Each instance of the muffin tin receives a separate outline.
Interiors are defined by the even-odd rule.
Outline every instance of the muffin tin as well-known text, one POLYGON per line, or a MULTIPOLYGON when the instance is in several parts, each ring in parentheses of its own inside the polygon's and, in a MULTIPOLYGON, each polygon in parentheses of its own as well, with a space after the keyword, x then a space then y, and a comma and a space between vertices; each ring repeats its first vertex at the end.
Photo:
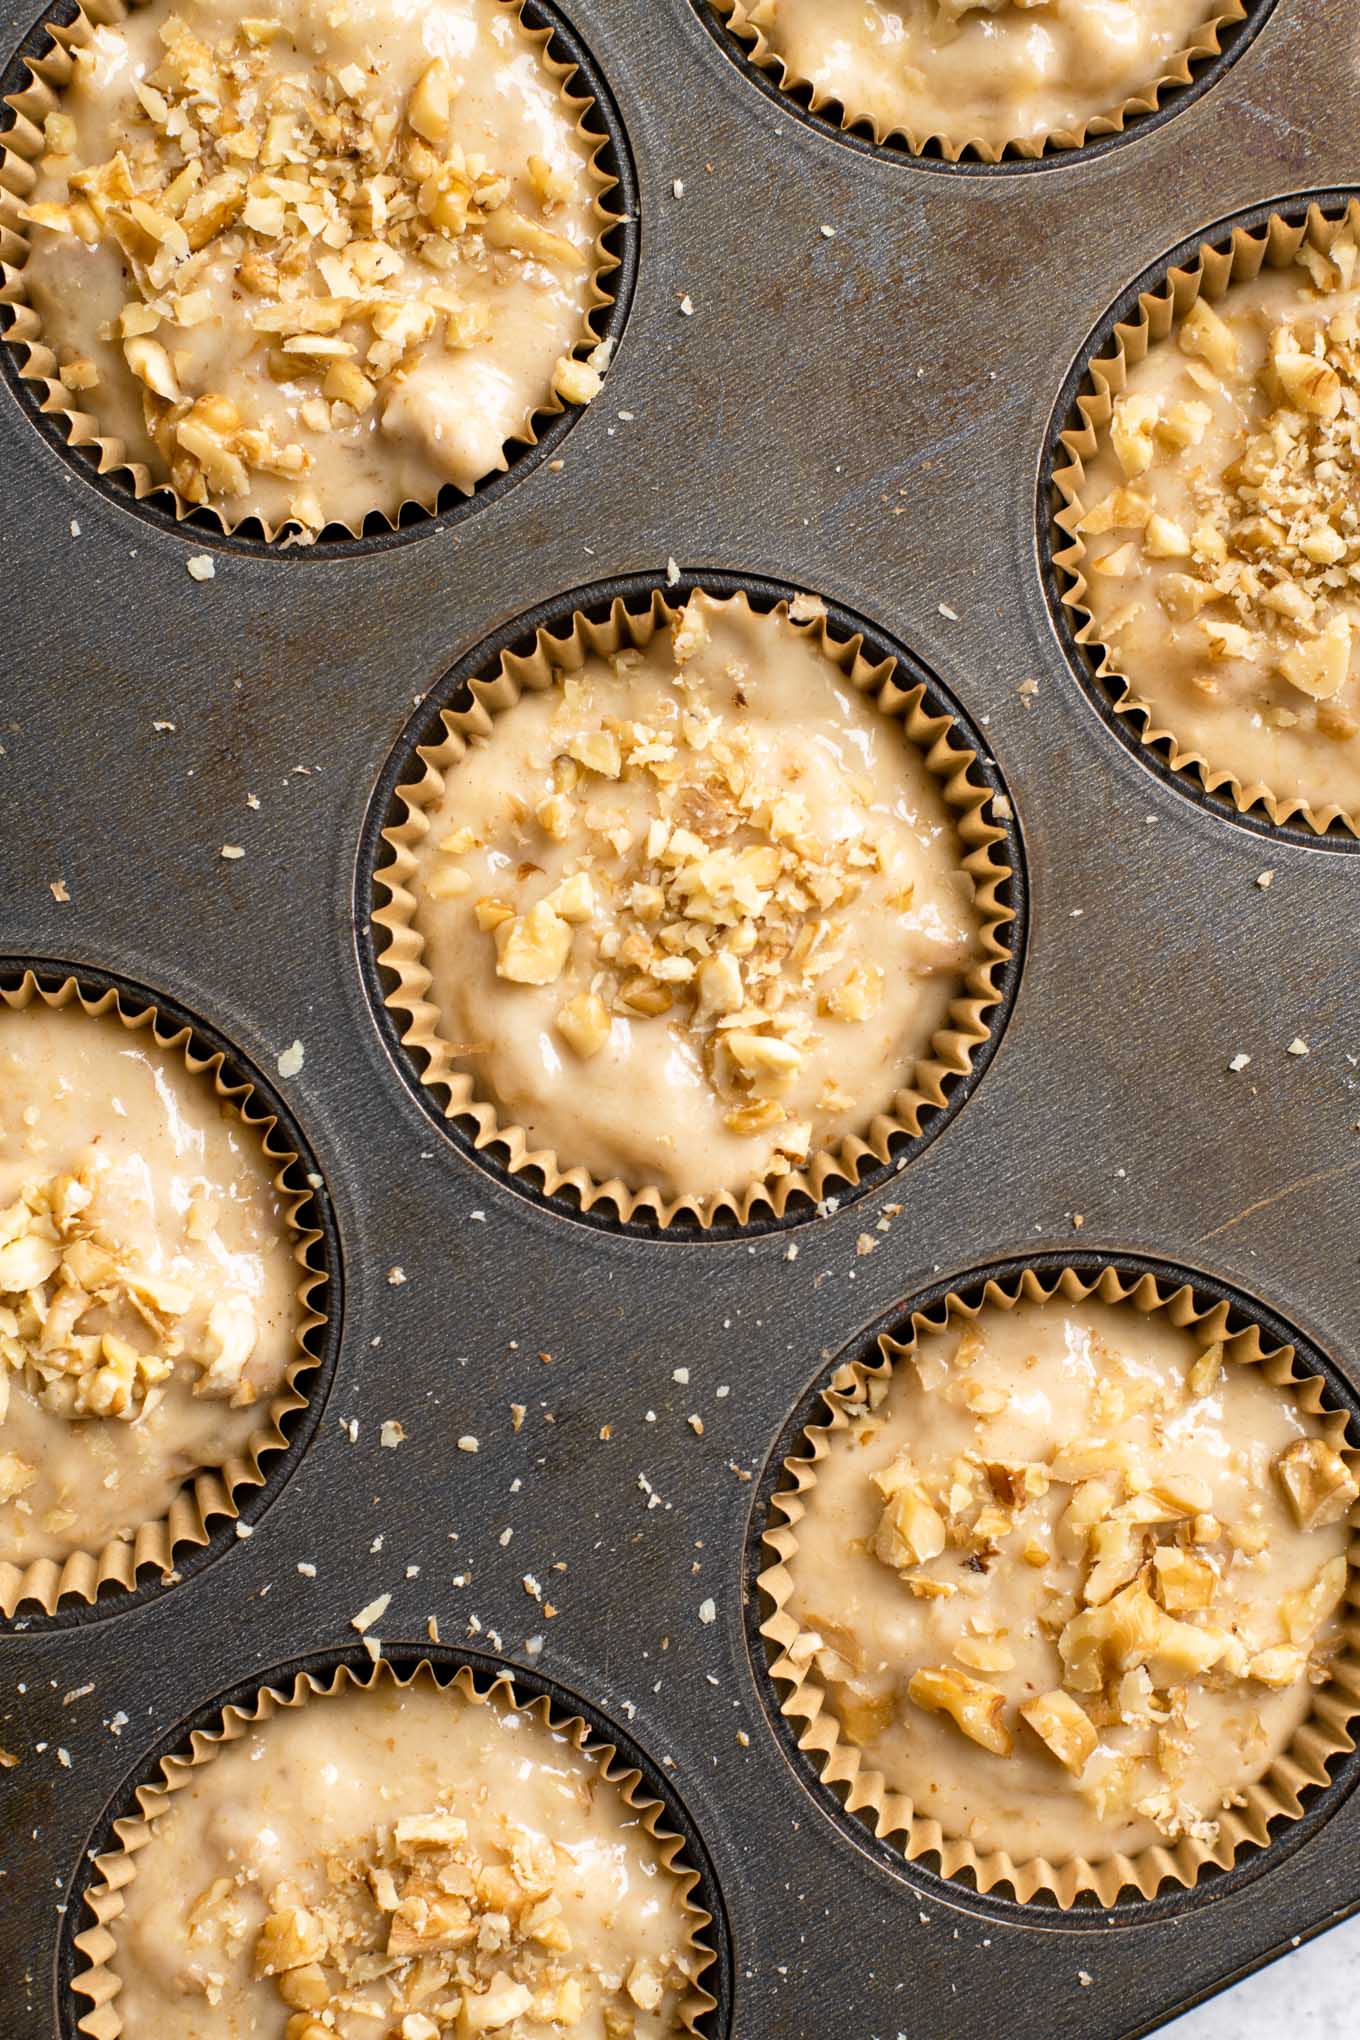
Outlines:
MULTIPOLYGON (((869 2036, 1127 2040, 1360 1906, 1360 1811, 1351 1759, 1270 1846, 1189 1890, 1072 1911, 978 1894, 880 1845, 820 1787, 778 1716, 751 1580, 783 1438, 834 1360, 920 1294, 1022 1256, 1151 1258, 1299 1333, 1345 1403, 1359 1387, 1360 1009, 1353 966, 1360 866, 1340 848, 1221 814, 1112 735, 1057 628, 1045 560, 1049 457, 1094 328, 1144 271, 1237 212, 1319 189, 1343 192, 1360 156, 1356 5, 1259 9, 1221 66, 1115 142, 1015 169, 919 162, 826 134, 757 83, 687 0, 564 0, 562 9, 609 89, 636 172, 636 281, 605 391, 559 444, 454 515, 367 540, 278 553, 149 514, 54 441, 10 383, 0 407, 7 653, 0 697, 5 959, 108 972, 189 1014, 277 1090, 313 1162, 342 1305, 303 1430, 259 1494, 258 1519, 172 1583, 14 1619, 0 1633, 0 1745, 21 1760, 1 1773, 0 2032, 44 2040, 76 2030, 68 1991, 89 1860, 134 1787, 204 1714, 297 1662, 359 1651, 350 1617, 387 1591, 383 1649, 409 1663, 436 1616, 444 1653, 512 1666, 627 1742, 691 1842, 712 1911, 714 2040, 815 2040, 837 2024, 869 2036), (367 862, 413 709, 537 613, 675 559, 684 575, 808 588, 905 648, 967 716, 1018 818, 1029 907, 1018 986, 994 1055, 927 1147, 853 1196, 748 1232, 651 1237, 526 1193, 453 1137, 412 1086, 369 960, 367 862), (551 1578, 552 1621, 522 1583, 551 1578), (275 1075, 294 1040, 302 1069, 275 1075)), ((30 37, 33 9, 3 0, 10 48, 30 37)))

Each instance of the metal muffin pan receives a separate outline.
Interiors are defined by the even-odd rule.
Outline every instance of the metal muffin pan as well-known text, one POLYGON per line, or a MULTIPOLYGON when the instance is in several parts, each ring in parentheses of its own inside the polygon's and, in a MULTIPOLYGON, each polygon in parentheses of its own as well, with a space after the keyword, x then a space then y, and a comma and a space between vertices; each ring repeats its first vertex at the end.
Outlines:
MULTIPOLYGON (((562 9, 610 88, 637 172, 637 280, 606 390, 546 460, 458 516, 394 538, 274 555, 143 514, 52 442, 11 387, 0 400, 0 542, 8 642, 0 694, 0 796, 6 864, 0 952, 108 970, 185 1009, 275 1086, 314 1158, 341 1262, 344 1319, 325 1409, 252 1534, 199 1570, 71 1622, 17 1619, 0 1632, 0 1744, 22 1760, 0 1775, 0 2033, 50 2040, 74 2027, 63 1985, 89 1847, 158 1751, 213 1703, 301 1658, 354 1649, 351 1615, 388 1590, 385 1648, 418 1652, 433 1614, 443 1639, 548 1680, 629 1736, 701 1844, 718 1906, 715 2037, 822 2040, 829 2030, 917 2040, 1128 2040, 1360 1906, 1360 1809, 1348 1762, 1313 1811, 1249 1866, 1194 1893, 1101 1913, 999 1904, 861 1845, 782 1739, 742 1586, 762 1525, 762 1475, 801 1398, 864 1330, 938 1282, 1029 1253, 1148 1255, 1266 1305, 1359 1388, 1357 862, 1289 834, 1266 836, 1188 799, 1108 730, 1054 630, 1035 529, 1054 408, 1101 315, 1164 254, 1238 211, 1358 176, 1360 6, 1280 0, 1210 84, 1118 143, 1027 171, 952 169, 841 143, 756 86, 687 0, 563 0, 562 9), (373 1012, 354 905, 365 829, 414 706, 467 656, 571 590, 663 569, 672 556, 689 575, 726 571, 816 591, 910 650, 978 729, 1014 803, 1024 841, 1029 921, 1014 1011, 981 1082, 909 1166, 823 1219, 711 1241, 641 1238, 527 1197, 431 1123, 373 1012), (551 1622, 521 1584, 555 1565, 551 1622), (904 1207, 867 1259, 855 1247, 891 1202, 904 1207), (275 1078, 277 1056, 300 1039, 299 1075, 275 1078), (185 572, 198 551, 215 559, 211 583, 185 572), (399 1450, 379 1446, 386 1418, 406 1426, 399 1450)), ((34 27, 32 6, 2 0, 11 48, 34 27)))

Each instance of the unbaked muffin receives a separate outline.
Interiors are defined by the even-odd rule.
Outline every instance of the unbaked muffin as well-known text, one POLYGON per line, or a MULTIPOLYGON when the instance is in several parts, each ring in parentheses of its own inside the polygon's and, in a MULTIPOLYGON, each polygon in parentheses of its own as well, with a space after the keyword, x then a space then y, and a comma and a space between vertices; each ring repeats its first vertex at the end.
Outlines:
POLYGON ((850 682, 806 626, 698 593, 644 646, 591 655, 500 709, 423 803, 408 892, 434 1029, 482 1099, 560 1167, 710 1209, 714 1199, 783 1177, 891 1114, 983 969, 984 945, 976 885, 944 787, 898 721, 850 682))
POLYGON ((784 1646, 787 1675, 811 1680, 858 1765, 951 1841, 1019 1863, 1091 1863, 1186 1841, 1212 1852, 1225 1810, 1284 1753, 1312 1711, 1341 1643, 1351 1521, 1360 1485, 1336 1432, 1262 1362, 1242 1360, 1217 1323, 1176 1325, 1165 1311, 1061 1297, 982 1309, 885 1351, 895 1364, 826 1436, 790 1525, 782 1613, 798 1630, 784 1646))
POLYGON ((1229 773, 1241 788, 1328 818, 1339 810, 1360 827, 1360 601, 1360 290, 1355 233, 1348 225, 1325 253, 1305 239, 1287 265, 1232 284, 1214 303, 1201 294, 1169 335, 1132 364, 1080 484, 1081 601, 1115 671, 1186 761, 1199 759, 1212 780, 1229 773))
POLYGON ((344 1686, 250 1723, 158 1798, 147 1841, 132 1854, 107 1964, 117 1977, 121 2040, 354 2040, 471 2040, 486 2033, 510 2040, 660 2040, 690 2029, 694 1971, 707 1957, 692 1939, 700 1918, 686 1903, 690 1884, 638 1809, 569 1735, 509 1703, 502 1687, 483 1700, 422 1675, 404 1685, 383 1671, 369 1687, 344 1686))
POLYGON ((55 1009, 36 998, 19 1010, 0 1003, 0 1559, 20 1567, 102 1547, 164 1517, 184 1483, 205 1469, 219 1468, 271 1429, 270 1406, 302 1355, 297 1236, 259 1135, 217 1091, 209 1074, 192 1075, 181 1051, 159 1046, 148 1027, 128 1030, 113 1013, 93 1017, 74 1002, 55 1009))
POLYGON ((371 510, 394 518, 408 500, 431 508, 445 483, 465 492, 507 462, 507 442, 532 437, 532 416, 555 400, 583 402, 599 389, 598 370, 576 355, 603 294, 597 282, 600 175, 558 71, 508 0, 441 0, 415 11, 396 0, 286 0, 263 19, 238 0, 151 0, 74 47, 74 75, 44 122, 45 153, 21 211, 33 238, 21 285, 57 360, 69 406, 189 505, 211 504, 230 525, 249 517, 311 535, 332 520, 357 529, 371 510))
POLYGON ((1161 82, 1188 75, 1185 59, 1217 48, 1214 24, 1242 16, 1241 0, 715 0, 735 32, 753 41, 761 59, 778 67, 788 85, 811 85, 814 107, 836 103, 849 123, 867 120, 880 140, 900 132, 917 148, 937 137, 954 156, 971 144, 997 156, 1007 145, 1026 144, 1033 153, 1052 135, 1074 140, 1098 120, 1102 131, 1120 123, 1126 102, 1153 103, 1161 82))

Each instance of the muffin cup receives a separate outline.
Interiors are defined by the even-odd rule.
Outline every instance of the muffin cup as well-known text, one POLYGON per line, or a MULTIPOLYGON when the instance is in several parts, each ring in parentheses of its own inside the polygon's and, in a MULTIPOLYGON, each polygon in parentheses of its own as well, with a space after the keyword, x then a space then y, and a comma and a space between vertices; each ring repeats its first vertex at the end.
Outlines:
MULTIPOLYGON (((938 785, 957 827, 981 925, 980 954, 965 974, 964 989, 888 1112, 877 1114, 862 1134, 848 1135, 789 1174, 707 1195, 671 1197, 656 1185, 632 1190, 616 1177, 601 1182, 554 1151, 533 1148, 523 1127, 502 1123, 494 1102, 475 1096, 473 1077, 455 1066, 455 1050, 439 1035, 440 1012, 427 996, 432 981, 414 919, 416 850, 430 828, 429 813, 473 739, 492 735, 496 718, 528 691, 544 691, 590 658, 648 646, 679 614, 658 590, 641 613, 615 598, 605 622, 575 612, 563 638, 540 628, 532 654, 504 653, 494 680, 473 680, 469 708, 442 711, 443 741, 417 749, 424 776, 394 792, 402 817, 382 833, 391 855, 374 876, 389 898, 371 917, 387 938, 377 960, 397 981, 384 1002, 406 1020, 403 1045, 419 1061, 421 1081, 445 1096, 445 1117, 470 1123, 474 1148, 502 1147, 508 1172, 538 1171, 547 1196, 570 1190, 586 1212, 610 1203, 624 1225, 642 1216, 664 1229, 683 1215, 708 1229, 721 1215, 745 1226, 764 1207, 780 1219, 797 1192, 820 1204, 841 1183, 856 1184, 862 1161, 889 1162, 894 1139, 919 1135, 925 1114, 948 1104, 947 1083, 970 1074, 973 1054, 991 1038, 986 1013, 1001 1003, 1000 974, 1012 955, 1002 933, 1015 916, 999 895, 1012 873, 1000 852, 1006 836, 984 813, 993 790, 969 777, 977 755, 957 742, 951 716, 929 712, 921 683, 904 690, 895 683, 896 660, 874 664, 862 655, 862 637, 838 638, 824 617, 793 623, 785 600, 768 612, 808 637, 855 689, 901 725, 938 785)), ((742 592, 720 599, 751 614, 749 598, 742 592)))
POLYGON ((1075 643, 1101 650, 1095 676, 1109 685, 1114 711, 1134 723, 1141 744, 1164 749, 1171 770, 1197 780, 1206 793, 1229 797, 1238 812, 1262 811, 1276 827, 1298 821, 1320 836, 1338 825, 1360 837, 1360 819, 1336 804, 1313 807, 1300 796, 1280 796, 1262 782, 1244 782, 1197 751, 1183 747, 1174 730, 1163 726, 1130 680, 1113 665, 1084 600, 1086 547, 1079 528, 1088 508, 1084 500, 1087 461, 1094 456, 1130 373, 1156 343, 1164 343, 1200 296, 1214 305, 1235 285, 1253 280, 1264 267, 1285 268, 1305 243, 1325 254, 1345 225, 1360 235, 1360 200, 1352 199, 1341 218, 1329 217, 1314 203, 1301 223, 1274 212, 1259 229, 1235 228, 1226 247, 1203 243, 1194 262, 1171 268, 1158 288, 1140 293, 1135 314, 1116 325, 1106 350, 1086 365, 1090 389, 1077 397, 1075 408, 1083 421, 1062 431, 1060 441, 1067 463, 1055 466, 1052 479, 1061 506, 1054 511, 1054 524, 1065 542, 1052 558, 1068 579, 1061 600, 1073 619, 1075 643))
POLYGON ((352 1689, 370 1692, 385 1684, 404 1689, 427 1681, 471 1703, 508 1706, 567 1738, 593 1760, 601 1777, 638 1816, 643 1829, 657 1844, 663 1867, 676 1878, 690 1928, 687 1950, 691 1988, 679 2009, 685 2033, 697 2034, 699 2022, 717 2002, 698 1980, 715 1958, 701 1937, 713 1919, 694 1899, 700 1872, 681 1860, 683 1839, 666 1828, 664 1804, 647 1793, 645 1776, 626 1762, 613 1745, 597 1738, 586 1720, 554 1705, 546 1695, 521 1702, 509 1671, 491 1675, 460 1666, 450 1679, 440 1679, 430 1660, 423 1658, 405 1674, 381 1658, 361 1674, 343 1662, 328 1679, 298 1670, 285 1690, 264 1685, 250 1707, 225 1706, 217 1728, 192 1732, 188 1755, 169 1755, 160 1764, 162 1783, 137 1787, 138 1815, 116 1820, 113 1828, 120 1847, 93 1859, 95 1876, 83 1898, 96 1923, 75 1935, 74 1946, 87 1965, 73 1976, 71 1990, 90 2000, 91 2008, 77 2021, 77 2030, 95 2040, 116 2040, 124 2028, 117 2001, 122 1985, 113 1965, 117 1945, 110 1928, 124 1910, 123 1892, 136 1875, 136 1856, 154 1837, 156 1823, 198 1767, 211 1762, 217 1751, 283 1710, 305 1706, 352 1689))
MULTIPOLYGON (((11 308, 4 343, 16 348, 19 376, 41 388, 38 410, 62 424, 69 447, 85 451, 100 476, 118 474, 127 480, 136 501, 158 494, 169 498, 178 522, 200 511, 214 518, 225 536, 254 521, 268 544, 283 535, 285 545, 312 544, 319 535, 286 518, 270 524, 253 511, 238 511, 216 502, 199 505, 188 502, 168 479, 157 478, 144 463, 131 459, 121 438, 100 434, 98 417, 79 409, 59 377, 57 356, 44 341, 41 322, 26 294, 24 268, 30 249, 29 228, 21 213, 36 180, 35 165, 43 151, 43 117, 58 107, 61 93, 75 71, 72 50, 89 42, 95 27, 115 27, 147 0, 83 0, 70 24, 48 22, 49 49, 24 60, 30 83, 4 101, 16 118, 0 140, 0 303, 11 308)), ((618 182, 597 160, 609 142, 586 124, 595 99, 569 90, 577 66, 557 62, 547 50, 555 30, 523 26, 528 40, 539 48, 544 68, 558 79, 562 104, 575 118, 575 132, 593 146, 587 171, 595 187, 593 208, 597 224, 590 310, 572 353, 583 359, 607 343, 597 328, 600 312, 615 301, 600 279, 620 263, 606 245, 606 236, 623 222, 603 201, 618 182)), ((510 445, 535 446, 540 426, 569 408, 553 390, 527 411, 519 428, 503 446, 495 475, 508 469, 510 445)), ((409 509, 435 516, 445 483, 425 498, 410 498, 390 511, 377 504, 357 523, 327 522, 358 539, 370 515, 381 515, 394 532, 409 509)), ((527 0, 498 0, 499 4, 520 20, 527 0)))
POLYGON ((0 1001, 11 1010, 25 1010, 35 999, 56 1010, 77 1003, 90 1017, 114 1020, 132 1033, 146 1031, 162 1050, 179 1054, 192 1077, 211 1084, 219 1099, 236 1111, 274 1170, 273 1183, 286 1202, 286 1217, 301 1278, 297 1288, 296 1354, 245 1447, 218 1468, 203 1468, 187 1480, 165 1515, 96 1550, 76 1550, 61 1561, 41 1558, 21 1567, 0 1558, 0 1616, 8 1618, 30 1601, 50 1617, 68 1597, 93 1603, 110 1583, 132 1592, 144 1567, 171 1573, 177 1550, 207 1545, 212 1521, 240 1517, 239 1493, 262 1486, 267 1477, 262 1460, 288 1445, 282 1421, 308 1402, 297 1380, 319 1362, 302 1342, 325 1318, 312 1299, 327 1278, 307 1258, 321 1234, 303 1224, 300 1214, 310 1195, 287 1184, 286 1175, 299 1156, 273 1138, 278 1121, 254 1100, 253 1086, 229 1077, 223 1054, 202 1055, 194 1047, 191 1028, 166 1024, 153 1006, 128 1008, 115 989, 87 993, 74 975, 50 991, 28 970, 17 987, 0 987, 0 1001))
POLYGON ((1110 1908, 1127 1887, 1149 1900, 1165 1885, 1194 1886, 1208 1865, 1227 1871, 1245 1848, 1266 1848, 1273 1824, 1302 1818, 1304 1790, 1329 1783, 1328 1760, 1355 1748, 1351 1725, 1360 1708, 1360 1503, 1348 1518, 1350 1575, 1343 1611, 1342 1647, 1306 1721, 1258 1781, 1243 1789, 1242 1805, 1217 1813, 1218 1837, 1213 1847, 1191 1839, 1094 1861, 1017 1860, 1004 1850, 982 1852, 966 1839, 948 1836, 935 1818, 917 1814, 910 1798, 864 1764, 859 1750, 842 1736, 826 1691, 794 1651, 801 1629, 787 1609, 794 1585, 789 1566, 819 1467, 857 1417, 881 1404, 897 1364, 912 1352, 919 1337, 991 1310, 1056 1299, 1119 1304, 1222 1339, 1229 1364, 1261 1366, 1272 1385, 1289 1386, 1305 1411, 1324 1420, 1328 1442, 1360 1473, 1360 1453, 1347 1443, 1347 1414, 1326 1406, 1322 1378, 1295 1376, 1293 1346, 1267 1347, 1255 1322, 1233 1333, 1227 1301, 1202 1307, 1192 1287, 1107 1265, 1097 1273, 1028 1270, 987 1282, 976 1302, 951 1291, 939 1306, 912 1313, 907 1337, 879 1336, 877 1361, 853 1360, 838 1368, 822 1394, 827 1416, 806 1426, 797 1452, 785 1461, 762 1542, 771 1560, 756 1582, 773 1605, 759 1631, 772 1647, 769 1671, 782 1690, 781 1713, 796 1724, 797 1741, 844 1806, 911 1861, 934 1856, 944 1877, 970 1876, 981 1894, 1007 1884, 1020 1902, 1045 1898, 1065 1909, 1086 1898, 1110 1908))
POLYGON ((1077 126, 997 143, 976 136, 957 140, 940 133, 882 123, 872 115, 856 111, 789 65, 752 21, 750 0, 699 0, 712 6, 730 32, 744 44, 750 61, 771 75, 786 93, 805 95, 808 109, 848 131, 868 133, 878 147, 898 142, 914 157, 936 152, 948 164, 968 157, 985 164, 998 164, 1008 157, 1031 160, 1081 147, 1088 142, 1123 132, 1129 122, 1156 111, 1166 93, 1193 82, 1194 67, 1222 53, 1221 31, 1247 18, 1247 0, 1226 0, 1196 33, 1194 40, 1169 61, 1166 70, 1135 94, 1077 126))

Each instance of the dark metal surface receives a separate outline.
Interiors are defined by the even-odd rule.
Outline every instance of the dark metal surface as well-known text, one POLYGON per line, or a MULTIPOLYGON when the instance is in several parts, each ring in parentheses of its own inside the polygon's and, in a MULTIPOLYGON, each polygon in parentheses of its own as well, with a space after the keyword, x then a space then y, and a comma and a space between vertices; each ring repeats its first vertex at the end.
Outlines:
MULTIPOLYGON (((1242 207, 1360 177, 1358 0, 1282 0, 1213 85, 1147 133, 1036 175, 954 174, 842 146, 757 89, 684 0, 571 0, 563 7, 611 85, 638 169, 640 262, 632 307, 605 391, 546 462, 460 520, 381 548, 265 558, 132 513, 55 449, 8 386, 0 394, 0 551, 7 629, 0 706, 1 949, 108 967, 179 1001, 266 1075, 296 1036, 306 1063, 281 1090, 316 1158, 344 1258, 345 1319, 333 1386, 317 1431, 251 1537, 182 1583, 91 1624, 0 1633, 0 1743, 23 1761, 0 1775, 0 2035, 54 2040, 60 1931, 87 1839, 147 1753, 213 1698, 300 1654, 352 1645, 351 1614, 388 1590, 387 1642, 418 1645, 435 1613, 443 1635, 552 1678, 630 1732, 694 1819, 725 1901, 734 1951, 731 2031, 742 2039, 1127 2040, 1360 1905, 1360 1797, 1202 1905, 1010 1922, 957 1886, 877 1864, 814 1799, 772 1730, 747 1642, 741 1588, 755 1486, 782 1426, 828 1358, 906 1297, 950 1273, 1035 1250, 1122 1250, 1185 1263, 1274 1307, 1354 1385, 1360 1383, 1358 861, 1307 843, 1265 839, 1172 790, 1108 731, 1053 634, 1033 513, 1056 397, 1100 314, 1161 254, 1242 207), (353 925, 358 849, 376 786, 417 700, 470 651, 564 590, 664 567, 667 558, 811 587, 906 644, 981 728, 1021 817, 1032 903, 1025 967, 1010 1025, 975 1095, 893 1184, 796 1233, 679 1245, 590 1228, 507 1187, 436 1131, 396 1071, 365 994, 353 925), (854 1249, 887 1200, 905 1207, 869 1259, 854 1249), (552 1622, 522 1588, 554 1565, 552 1622), (217 579, 195 584, 184 561, 208 549, 217 579), (378 1444, 387 1417, 408 1432, 395 1452, 378 1444)), ((16 42, 33 10, 2 0, 16 42)))

